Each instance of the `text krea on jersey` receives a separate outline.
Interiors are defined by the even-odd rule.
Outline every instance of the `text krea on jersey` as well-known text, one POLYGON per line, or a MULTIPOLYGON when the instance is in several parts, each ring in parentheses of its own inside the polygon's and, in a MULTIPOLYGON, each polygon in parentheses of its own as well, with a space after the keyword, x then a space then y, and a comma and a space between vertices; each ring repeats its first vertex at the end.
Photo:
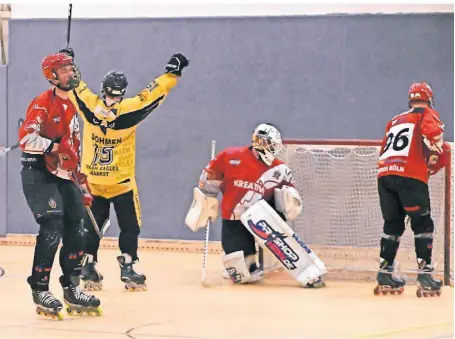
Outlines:
POLYGON ((253 183, 248 181, 240 180, 234 180, 234 186, 236 187, 243 188, 254 191, 263 195, 265 193, 265 189, 262 184, 258 183, 253 183))

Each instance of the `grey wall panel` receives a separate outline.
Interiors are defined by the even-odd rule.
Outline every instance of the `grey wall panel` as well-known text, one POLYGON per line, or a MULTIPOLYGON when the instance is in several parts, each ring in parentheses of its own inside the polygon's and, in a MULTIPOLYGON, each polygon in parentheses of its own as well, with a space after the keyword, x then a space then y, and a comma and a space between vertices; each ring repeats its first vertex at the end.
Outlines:
MULTIPOLYGON (((192 187, 210 157, 210 140, 217 139, 217 149, 249 143, 252 131, 257 123, 267 120, 276 123, 287 138, 381 138, 386 120, 407 108, 407 89, 413 81, 427 80, 433 85, 437 107, 447 125, 446 138, 453 141, 453 15, 449 14, 423 15, 347 16, 260 18, 139 19, 135 20, 73 20, 71 42, 84 79, 98 93, 101 78, 109 69, 121 69, 127 74, 130 85, 127 95, 133 95, 161 72, 171 53, 182 52, 190 58, 191 65, 165 103, 141 125, 138 131, 137 170, 144 224, 142 235, 155 238, 202 239, 203 233, 194 234, 184 228, 183 220, 191 199, 192 187)), ((22 116, 30 100, 47 87, 40 70, 40 60, 44 55, 65 46, 66 20, 12 20, 10 29, 11 39, 8 101, 9 109, 9 129, 13 131, 18 117, 22 116)), ((36 228, 21 193, 17 165, 19 158, 17 152, 9 161, 9 196, 8 217, 11 232, 33 232, 36 228)))

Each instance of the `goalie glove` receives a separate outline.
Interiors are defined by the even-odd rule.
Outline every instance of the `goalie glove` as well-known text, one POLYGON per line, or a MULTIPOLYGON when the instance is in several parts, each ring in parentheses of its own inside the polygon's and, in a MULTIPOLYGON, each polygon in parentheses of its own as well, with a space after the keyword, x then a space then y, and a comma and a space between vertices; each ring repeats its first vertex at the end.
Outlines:
POLYGON ((284 185, 281 189, 278 188, 274 190, 274 194, 275 204, 277 210, 285 215, 286 219, 291 221, 296 219, 300 214, 303 208, 302 201, 297 190, 293 187, 284 185))
POLYGON ((69 56, 74 59, 75 55, 74 51, 73 49, 68 47, 69 48, 66 48, 59 50, 59 53, 64 53, 68 55, 69 56))
POLYGON ((187 58, 183 55, 179 53, 177 53, 172 56, 166 66, 165 71, 166 73, 170 73, 175 75, 180 76, 182 75, 182 71, 184 68, 189 66, 189 62, 187 58))

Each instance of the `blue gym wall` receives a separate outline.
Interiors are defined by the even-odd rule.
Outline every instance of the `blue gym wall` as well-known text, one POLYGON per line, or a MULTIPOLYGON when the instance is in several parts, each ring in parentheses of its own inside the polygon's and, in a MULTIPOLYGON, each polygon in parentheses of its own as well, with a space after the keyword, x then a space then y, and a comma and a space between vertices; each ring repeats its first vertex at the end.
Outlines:
MULTIPOLYGON (((138 131, 137 173, 143 216, 142 238, 203 239, 203 232, 194 234, 184 227, 184 218, 192 197, 192 188, 210 157, 210 140, 217 140, 217 149, 249 143, 253 128, 262 120, 277 124, 286 138, 338 138, 381 139, 386 120, 407 108, 407 89, 413 81, 428 80, 433 87, 437 108, 446 124, 446 139, 453 141, 453 62, 454 58, 453 14, 418 14, 412 15, 356 15, 299 17, 154 19, 72 20, 71 41, 83 78, 94 91, 98 93, 102 76, 111 69, 121 69, 127 74, 130 85, 126 94, 132 96, 162 72, 170 56, 176 52, 184 53, 192 62, 179 83, 162 106, 143 122, 138 131)), ((64 47, 66 42, 66 20, 10 20, 8 80, 4 68, 0 68, 0 118, 7 116, 8 144, 16 143, 17 119, 24 116, 25 110, 31 99, 48 87, 41 74, 40 63, 43 56, 64 47)), ((8 159, 0 159, 0 233, 37 233, 37 227, 21 193, 19 155, 18 151, 10 153, 8 159)), ((0 125, 0 143, 5 143, 5 125, 0 125)), ((108 235, 118 234, 115 220, 108 235)), ((219 228, 215 227, 215 237, 219 239, 219 228)))

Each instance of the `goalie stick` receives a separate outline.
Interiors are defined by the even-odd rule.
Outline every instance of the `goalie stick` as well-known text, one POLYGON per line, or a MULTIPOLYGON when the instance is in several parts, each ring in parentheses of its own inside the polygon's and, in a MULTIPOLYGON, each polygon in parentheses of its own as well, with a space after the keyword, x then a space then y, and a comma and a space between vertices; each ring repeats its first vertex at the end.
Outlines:
MULTIPOLYGON (((204 249, 203 260, 202 273, 201 282, 203 286, 207 286, 206 281, 207 262, 208 254, 209 240, 211 221, 209 218, 207 225, 205 233, 205 238, 204 249)), ((211 150, 211 159, 212 161, 215 157, 216 141, 212 139, 211 150)))

